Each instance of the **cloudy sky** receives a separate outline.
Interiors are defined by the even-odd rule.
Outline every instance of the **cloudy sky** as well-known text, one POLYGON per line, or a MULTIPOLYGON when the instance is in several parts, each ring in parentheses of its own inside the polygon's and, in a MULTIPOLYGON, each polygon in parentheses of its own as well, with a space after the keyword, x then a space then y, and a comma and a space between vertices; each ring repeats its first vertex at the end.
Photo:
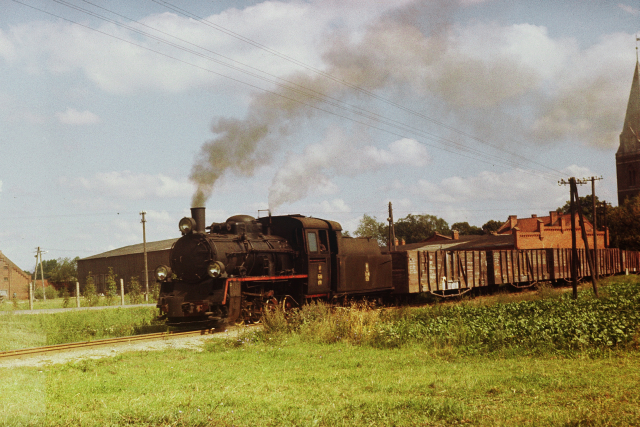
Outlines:
POLYGON ((0 39, 0 250, 23 269, 33 270, 35 247, 46 249, 45 259, 91 255, 142 241, 141 211, 147 211, 147 241, 178 237, 177 223, 193 203, 207 207, 207 222, 222 221, 233 214, 296 213, 336 220, 352 232, 364 213, 386 220, 388 203, 393 202, 395 218, 425 213, 480 226, 488 220, 548 213, 568 200, 568 188, 556 184, 561 178, 602 176, 596 187, 599 197, 616 203, 615 158, 636 60, 636 33, 640 28, 640 2, 580 0, 533 2, 517 0, 387 0, 231 1, 143 0, 2 0, 0 39))

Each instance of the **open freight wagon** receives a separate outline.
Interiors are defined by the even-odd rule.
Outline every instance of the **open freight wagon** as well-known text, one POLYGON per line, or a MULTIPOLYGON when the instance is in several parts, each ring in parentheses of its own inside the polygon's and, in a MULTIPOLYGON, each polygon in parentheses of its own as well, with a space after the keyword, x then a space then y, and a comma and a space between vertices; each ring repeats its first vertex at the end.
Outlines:
MULTIPOLYGON (((393 285, 397 294, 418 293, 429 293, 440 296, 451 296, 463 294, 471 289, 504 285, 511 285, 517 287, 529 287, 541 282, 571 281, 571 268, 572 250, 564 248, 552 249, 467 251, 425 251, 415 250, 392 252, 393 268, 393 285)), ((640 253, 615 249, 599 249, 597 253, 599 274, 603 276, 620 273, 625 271, 634 272, 640 271, 640 253)), ((578 252, 578 280, 591 275, 585 250, 581 248, 578 252)))

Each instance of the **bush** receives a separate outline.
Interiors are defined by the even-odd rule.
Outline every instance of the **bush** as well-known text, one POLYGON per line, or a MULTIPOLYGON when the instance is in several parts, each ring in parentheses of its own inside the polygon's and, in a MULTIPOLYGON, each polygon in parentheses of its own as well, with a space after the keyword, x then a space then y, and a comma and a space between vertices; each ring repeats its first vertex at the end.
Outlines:
POLYGON ((602 288, 602 298, 595 298, 590 289, 580 292, 578 300, 572 299, 570 294, 554 295, 546 299, 487 305, 480 305, 462 302, 457 304, 438 304, 417 308, 371 310, 364 304, 355 304, 348 308, 333 308, 321 303, 311 304, 289 314, 279 310, 265 313, 263 333, 269 335, 298 333, 301 339, 330 343, 340 341, 377 347, 399 347, 409 343, 421 343, 440 348, 454 348, 458 351, 471 352, 515 351, 528 353, 562 351, 602 350, 612 348, 636 347, 640 341, 640 283, 624 282, 602 288))
MULTIPOLYGON (((49 286, 45 288, 44 295, 47 299, 52 300, 56 298, 57 296, 57 292, 54 287, 50 286, 49 286)), ((36 287, 34 291, 34 299, 38 300, 42 300, 43 298, 43 291, 42 287, 38 287, 36 284, 36 287)))
POLYGON ((142 303, 142 296, 140 283, 138 278, 139 277, 135 276, 130 278, 129 287, 129 295, 131 304, 138 304, 142 303))
POLYGON ((115 275, 112 267, 108 267, 108 273, 106 277, 106 301, 107 305, 112 305, 114 301, 118 294, 116 279, 117 276, 115 275))
POLYGON ((90 271, 87 277, 86 283, 83 295, 86 301, 89 306, 96 306, 99 298, 97 294, 96 289, 93 278, 90 271))
POLYGON ((60 291, 60 295, 63 299, 63 308, 67 308, 70 304, 70 294, 66 285, 64 285, 60 291))

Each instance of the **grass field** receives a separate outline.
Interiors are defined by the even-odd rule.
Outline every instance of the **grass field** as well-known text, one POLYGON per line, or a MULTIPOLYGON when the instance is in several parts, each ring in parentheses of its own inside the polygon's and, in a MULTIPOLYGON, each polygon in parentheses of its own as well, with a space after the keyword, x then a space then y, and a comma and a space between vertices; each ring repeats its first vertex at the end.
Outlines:
POLYGON ((491 426, 623 426, 640 425, 640 311, 638 282, 624 277, 601 289, 602 297, 596 301, 586 289, 575 302, 561 292, 543 288, 539 293, 484 298, 453 304, 437 304, 426 308, 397 310, 331 310, 315 305, 286 318, 276 311, 266 322, 264 331, 227 339, 211 339, 202 352, 187 350, 125 354, 116 357, 35 368, 1 369, 0 396, 0 425, 54 425, 271 426, 290 425, 313 426, 466 425, 491 426))
MULTIPOLYGON (((33 309, 48 309, 69 308, 76 307, 76 298, 71 296, 66 307, 64 307, 64 298, 56 298, 44 300, 40 299, 34 301, 33 309)), ((0 311, 29 310, 30 308, 28 300, 19 300, 14 303, 13 300, 6 299, 0 303, 0 311)), ((119 306, 121 301, 120 295, 113 299, 112 304, 108 304, 105 297, 99 297, 98 300, 97 306, 119 306)), ((89 305, 83 296, 80 300, 81 307, 86 307, 89 305)), ((129 295, 125 295, 125 304, 131 304, 129 295)), ((156 301, 150 301, 153 303, 156 301)))

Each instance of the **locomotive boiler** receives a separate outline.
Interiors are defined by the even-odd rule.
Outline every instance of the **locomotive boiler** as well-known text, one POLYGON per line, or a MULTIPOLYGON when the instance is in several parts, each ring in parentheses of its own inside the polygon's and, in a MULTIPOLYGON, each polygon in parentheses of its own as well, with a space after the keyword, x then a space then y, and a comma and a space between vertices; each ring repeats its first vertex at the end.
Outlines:
POLYGON ((223 322, 254 322, 260 319, 264 311, 279 305, 288 308, 302 304, 311 299, 333 300, 356 295, 379 296, 392 292, 392 275, 391 256, 382 253, 375 239, 342 237, 342 228, 337 222, 298 215, 270 216, 256 219, 247 215, 234 215, 222 223, 214 223, 207 227, 204 207, 191 208, 191 216, 180 219, 179 228, 182 235, 174 244, 170 253, 170 266, 162 265, 155 269, 156 280, 161 284, 157 306, 168 325, 213 327, 223 322))

